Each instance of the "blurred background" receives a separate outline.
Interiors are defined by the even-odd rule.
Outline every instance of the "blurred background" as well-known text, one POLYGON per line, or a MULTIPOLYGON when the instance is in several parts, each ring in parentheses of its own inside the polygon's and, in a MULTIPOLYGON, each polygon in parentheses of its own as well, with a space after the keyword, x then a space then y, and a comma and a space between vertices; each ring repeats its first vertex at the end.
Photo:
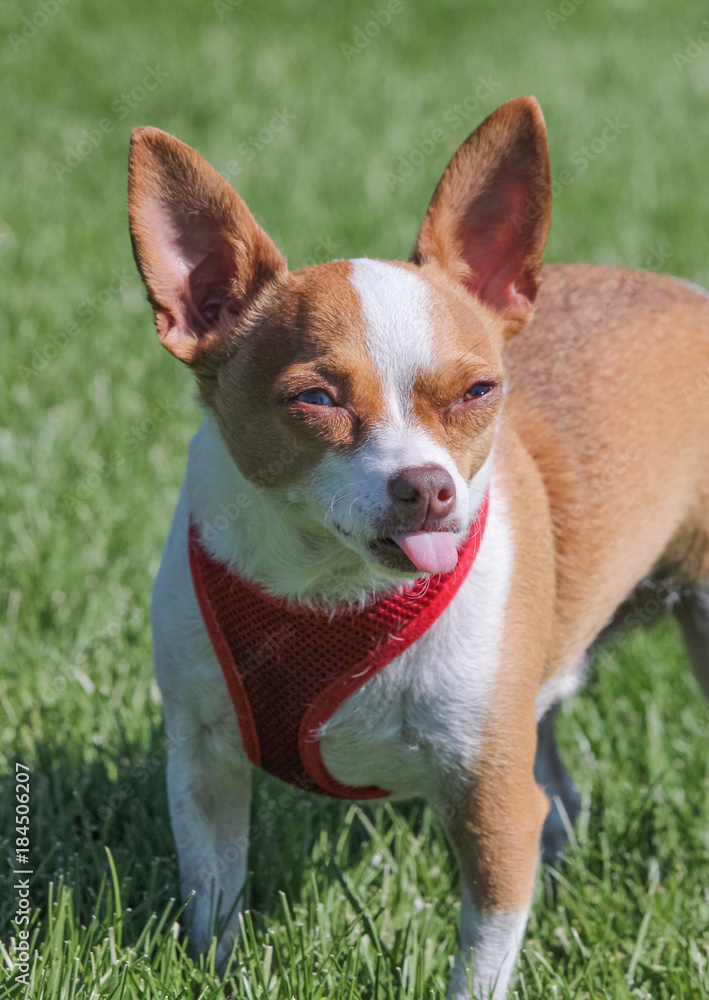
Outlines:
MULTIPOLYGON (((161 349, 131 255, 125 203, 128 139, 134 125, 157 125, 199 150, 235 187, 295 267, 336 257, 368 256, 406 258, 436 182, 454 150, 484 117, 514 95, 533 94, 541 101, 548 128, 555 196, 547 260, 603 262, 668 271, 709 286, 709 7, 695 0, 534 0, 524 3, 404 0, 328 3, 311 0, 232 0, 99 4, 83 0, 5 0, 0 7, 0 105, 2 168, 0 179, 0 744, 6 754, 0 796, 0 847, 12 857, 15 760, 32 767, 35 939, 45 976, 73 974, 64 936, 76 943, 87 998, 91 947, 78 928, 94 917, 102 934, 115 923, 118 890, 126 907, 124 948, 135 943, 151 914, 180 893, 162 783, 167 747, 152 673, 148 616, 149 595, 184 470, 187 444, 199 421, 189 372, 161 349), (101 880, 110 874, 105 847, 111 848, 117 871, 102 897, 101 880), (61 910, 68 922, 60 934, 51 919, 61 910)), ((560 737, 585 801, 570 887, 533 917, 521 989, 526 997, 575 982, 584 996, 706 996, 709 856, 709 722, 673 627, 667 624, 609 651, 584 696, 564 708, 560 737)), ((388 957, 375 977, 371 957, 348 975, 355 996, 374 996, 384 979, 398 996, 442 989, 457 908, 454 867, 425 809, 356 811, 298 796, 285 815, 267 809, 279 786, 261 781, 255 811, 255 935, 242 960, 255 995, 307 995, 271 962, 263 990, 256 970, 275 926, 292 941, 278 906, 282 889, 300 914, 305 942, 293 959, 306 984, 342 981, 316 955, 354 953, 367 938, 388 957), (434 896, 415 971, 395 979, 412 946, 403 932, 434 896), (329 944, 317 945, 319 892, 333 891, 328 912, 341 914, 329 944), (333 852, 354 870, 346 891, 329 868, 333 852), (382 887, 382 853, 398 890, 382 887)), ((0 895, 0 938, 9 950, 14 910, 8 883, 0 895)), ((196 975, 182 955, 176 997, 196 975)), ((668 391, 679 391, 667 357, 668 391)))

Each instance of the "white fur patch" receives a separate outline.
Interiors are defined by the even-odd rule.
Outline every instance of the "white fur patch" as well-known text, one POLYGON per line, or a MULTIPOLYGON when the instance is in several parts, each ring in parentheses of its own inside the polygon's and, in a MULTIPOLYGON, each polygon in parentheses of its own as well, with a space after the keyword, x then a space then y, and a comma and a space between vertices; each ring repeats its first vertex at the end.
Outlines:
POLYGON ((388 419, 404 419, 408 413, 411 387, 417 372, 434 370, 436 361, 431 325, 429 297, 425 284, 419 277, 404 268, 381 261, 363 258, 350 261, 352 271, 350 279, 359 296, 366 328, 367 350, 380 378, 388 419))
POLYGON ((479 913, 474 905, 467 887, 463 881, 461 888, 461 904, 460 949, 457 954, 448 992, 450 1000, 469 1000, 471 995, 468 987, 470 966, 472 962, 473 996, 476 1000, 504 1000, 508 994, 508 988, 517 954, 521 945, 528 917, 528 909, 509 913, 497 912, 479 913))
POLYGON ((573 695, 583 683, 588 666, 588 657, 584 655, 577 660, 570 662, 557 671, 539 690, 536 700, 536 718, 538 723, 544 716, 555 703, 573 695))
POLYGON ((501 629, 510 583, 513 558, 512 540, 504 500, 492 486, 487 528, 476 561, 455 597, 431 628, 413 645, 342 704, 322 728, 322 756, 326 767, 339 782, 355 785, 377 785, 401 797, 424 795, 441 809, 445 807, 445 799, 458 790, 450 787, 451 776, 457 776, 464 783, 484 737, 486 721, 499 661, 501 629))

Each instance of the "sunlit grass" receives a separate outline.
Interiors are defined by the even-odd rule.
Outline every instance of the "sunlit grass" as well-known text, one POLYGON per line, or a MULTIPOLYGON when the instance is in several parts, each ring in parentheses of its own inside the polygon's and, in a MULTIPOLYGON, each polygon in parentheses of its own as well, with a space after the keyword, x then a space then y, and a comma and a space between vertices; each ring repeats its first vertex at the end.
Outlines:
MULTIPOLYGON (((348 52, 384 3, 327 4, 309 0, 97 4, 68 0, 23 44, 14 40, 41 5, 0 4, 0 117, 3 127, 0 215, 0 552, 0 845, 7 864, 0 878, 0 995, 61 1000, 222 997, 211 954, 194 965, 175 926, 182 905, 164 787, 167 748, 152 671, 147 607, 197 416, 188 372, 160 349, 130 253, 125 205, 127 143, 132 125, 160 125, 201 150, 236 186, 295 266, 329 256, 406 256, 437 178, 454 149, 487 113, 512 96, 534 92, 542 102, 548 126, 556 196, 548 258, 643 265, 662 252, 665 269, 708 285, 709 50, 702 41, 707 8, 699 2, 620 0, 599 4, 407 2, 360 51, 348 52), (31 768, 31 989, 13 981, 16 896, 12 881, 16 760, 31 768), (609 118, 617 125, 613 142, 599 143, 609 118)), ((632 638, 593 672, 586 691, 562 711, 560 743, 585 800, 564 869, 542 874, 515 989, 524 998, 703 998, 709 994, 709 718, 672 624, 632 638)), ((443 995, 459 917, 456 868, 430 811, 418 804, 360 808, 295 794, 280 806, 281 786, 263 777, 257 784, 245 928, 227 975, 236 997, 359 1000, 443 995)))

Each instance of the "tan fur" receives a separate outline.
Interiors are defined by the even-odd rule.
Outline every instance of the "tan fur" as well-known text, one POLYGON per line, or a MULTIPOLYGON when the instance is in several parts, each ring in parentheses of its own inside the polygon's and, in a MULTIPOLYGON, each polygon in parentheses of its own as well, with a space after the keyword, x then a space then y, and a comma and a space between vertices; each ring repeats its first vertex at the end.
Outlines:
POLYGON ((326 449, 353 449, 383 413, 381 386, 367 354, 359 301, 349 279, 350 265, 346 262, 336 262, 289 273, 279 284, 264 315, 252 319, 259 335, 251 338, 246 330, 235 342, 232 353, 221 369, 205 400, 213 408, 229 450, 244 474, 258 481, 257 471, 286 453, 300 456, 273 485, 286 484, 288 474, 303 476, 304 469, 320 460, 326 449), (315 387, 330 392, 338 406, 332 409, 299 407, 287 402, 299 393, 315 387), (248 417, 254 412, 261 412, 264 419, 256 424, 248 417))
POLYGON ((551 637, 554 584, 553 551, 548 504, 538 472, 510 422, 505 417, 497 443, 498 478, 509 512, 514 534, 515 567, 503 625, 502 667, 493 697, 484 748, 471 780, 470 796, 456 816, 451 832, 474 902, 480 911, 514 912, 530 905, 542 828, 549 802, 534 780, 533 770, 536 744, 535 700, 542 678, 544 664, 551 637), (547 526, 546 534, 533 536, 526 529, 531 522, 547 526))
POLYGON ((433 307, 432 324, 434 333, 437 362, 435 371, 420 376, 413 390, 413 408, 418 421, 453 457, 462 476, 467 480, 480 468, 491 448, 497 415, 502 401, 503 362, 502 353, 504 327, 497 316, 472 297, 454 280, 433 263, 420 268, 420 277, 431 287, 433 307), (486 382, 495 384, 495 390, 469 404, 461 405, 460 400, 468 389, 477 382, 486 382))
POLYGON ((533 321, 509 345, 505 357, 509 389, 505 420, 498 439, 501 473, 515 528, 517 571, 503 631, 507 652, 483 762, 474 775, 466 830, 472 837, 455 837, 476 903, 482 909, 515 909, 529 900, 539 835, 544 816, 532 778, 536 730, 532 723, 537 688, 559 669, 579 658, 641 578, 672 578, 678 585, 702 583, 709 573, 709 423, 704 374, 709 371, 709 300, 673 279, 657 274, 584 266, 546 267, 533 321), (599 300, 608 304, 603 324, 590 335, 586 316, 599 300))
POLYGON ((673 574, 680 583, 698 582, 709 573, 709 413, 700 373, 709 371, 709 299, 665 275, 585 266, 546 267, 536 313, 528 327, 509 345, 506 358, 509 375, 508 411, 512 423, 540 471, 550 503, 556 550, 556 602, 553 640, 547 656, 546 673, 552 673, 582 653, 637 582, 651 573, 673 574), (607 304, 607 315, 590 336, 583 317, 599 300, 607 304))

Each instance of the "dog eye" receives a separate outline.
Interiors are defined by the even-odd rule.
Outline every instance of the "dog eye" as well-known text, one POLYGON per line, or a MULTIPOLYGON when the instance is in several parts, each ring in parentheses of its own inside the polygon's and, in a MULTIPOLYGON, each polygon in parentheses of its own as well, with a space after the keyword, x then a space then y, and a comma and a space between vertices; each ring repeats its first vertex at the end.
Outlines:
POLYGON ((483 396, 490 392, 494 386, 490 383, 481 382, 473 385, 464 395, 463 400, 466 401, 483 396))
POLYGON ((332 407, 335 405, 333 401, 327 393, 321 390, 308 390, 299 394, 296 398, 297 400, 311 405, 327 407, 332 407))

